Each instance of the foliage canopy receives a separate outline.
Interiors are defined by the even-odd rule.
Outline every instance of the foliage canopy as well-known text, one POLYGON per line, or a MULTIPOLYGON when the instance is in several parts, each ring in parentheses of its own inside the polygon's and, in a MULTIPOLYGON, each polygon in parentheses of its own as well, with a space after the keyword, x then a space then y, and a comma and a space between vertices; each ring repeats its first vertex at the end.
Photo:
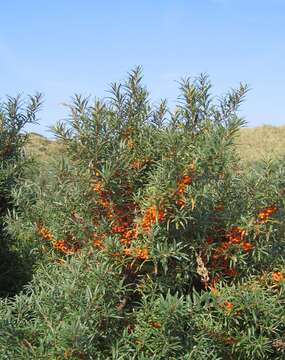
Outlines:
POLYGON ((165 100, 154 106, 142 81, 141 68, 135 68, 125 82, 112 84, 108 98, 93 101, 76 94, 71 105, 69 122, 58 122, 53 129, 68 154, 57 162, 33 171, 33 176, 27 176, 10 192, 17 211, 6 217, 6 231, 13 237, 18 257, 33 253, 34 270, 33 279, 16 298, 1 300, 0 351, 9 359, 251 359, 282 359, 284 355, 284 229, 284 164, 279 161, 266 163, 248 171, 242 171, 234 143, 236 135, 245 122, 237 113, 248 89, 244 83, 218 100, 211 95, 211 83, 205 74, 193 80, 185 79, 180 82, 180 96, 176 109, 170 110, 165 100))

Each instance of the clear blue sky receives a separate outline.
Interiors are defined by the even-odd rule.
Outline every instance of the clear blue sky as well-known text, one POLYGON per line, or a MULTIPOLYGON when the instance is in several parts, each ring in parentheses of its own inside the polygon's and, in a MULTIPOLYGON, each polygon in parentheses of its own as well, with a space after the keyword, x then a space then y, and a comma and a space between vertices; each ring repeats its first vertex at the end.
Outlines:
POLYGON ((40 125, 33 127, 34 131, 44 133, 51 124, 67 115, 67 110, 60 104, 68 101, 74 93, 92 94, 98 96, 106 95, 105 91, 112 81, 124 79, 126 73, 136 65, 142 65, 144 69, 145 81, 155 101, 166 96, 172 106, 177 96, 177 80, 184 76, 194 76, 206 71, 213 81, 215 94, 220 95, 241 81, 246 81, 252 89, 241 112, 250 127, 266 123, 276 125, 285 124, 285 89, 285 0, 80 0, 2 0, 0 11, 0 48, 1 100, 7 94, 14 95, 20 92, 27 94, 37 90, 45 93, 45 103, 41 115, 40 125))

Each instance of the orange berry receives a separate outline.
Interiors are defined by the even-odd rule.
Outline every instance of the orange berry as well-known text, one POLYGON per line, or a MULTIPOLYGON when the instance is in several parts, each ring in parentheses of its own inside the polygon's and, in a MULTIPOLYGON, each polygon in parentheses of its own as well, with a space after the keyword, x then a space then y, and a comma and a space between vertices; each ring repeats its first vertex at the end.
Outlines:
POLYGON ((224 306, 227 311, 227 312, 231 312, 233 310, 234 306, 233 304, 227 301, 224 303, 224 306))
POLYGON ((131 256, 132 252, 130 248, 125 248, 123 251, 124 255, 127 256, 131 256))
POLYGON ((239 244, 244 238, 246 234, 245 230, 239 227, 233 227, 226 233, 226 237, 228 237, 229 241, 234 244, 239 244))
POLYGON ((272 275, 272 280, 275 282, 279 282, 283 280, 285 280, 285 275, 279 271, 275 271, 277 272, 273 272, 272 275))
POLYGON ((278 211, 278 210, 277 206, 272 206, 263 209, 258 213, 257 217, 259 222, 264 222, 272 215, 278 211))
POLYGON ((185 205, 185 201, 181 199, 177 199, 179 200, 176 200, 176 205, 179 207, 183 207, 185 205))
POLYGON ((206 240, 207 244, 211 244, 215 241, 214 240, 210 235, 206 240))
POLYGON ((136 249, 136 257, 141 260, 147 260, 149 256, 149 253, 147 248, 140 248, 136 249))
POLYGON ((160 329, 162 325, 158 322, 156 321, 152 321, 151 324, 152 327, 158 329, 159 327, 160 329))
POLYGON ((242 249, 247 252, 248 251, 250 251, 253 247, 253 245, 251 243, 247 242, 243 242, 242 245, 242 249))
POLYGON ((116 252, 112 253, 112 256, 115 257, 120 257, 121 253, 120 255, 120 252, 116 252))

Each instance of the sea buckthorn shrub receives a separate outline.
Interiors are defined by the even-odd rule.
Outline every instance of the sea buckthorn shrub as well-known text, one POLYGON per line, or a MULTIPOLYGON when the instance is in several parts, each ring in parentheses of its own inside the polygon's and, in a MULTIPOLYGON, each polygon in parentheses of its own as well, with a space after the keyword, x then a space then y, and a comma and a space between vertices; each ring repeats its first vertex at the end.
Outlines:
POLYGON ((6 229, 6 217, 9 212, 16 211, 16 203, 13 198, 13 190, 21 177, 23 177, 28 164, 23 153, 23 147, 27 139, 22 132, 25 125, 36 121, 36 114, 41 104, 41 94, 34 95, 36 96, 31 96, 25 101, 19 96, 15 98, 9 97, 4 101, 0 103, 0 296, 6 296, 15 293, 24 281, 26 281, 25 266, 21 257, 14 249, 14 238, 10 236, 6 229))
POLYGON ((83 252, 65 261, 55 261, 38 267, 32 282, 27 287, 25 293, 12 300, 7 299, 0 304, 0 350, 3 359, 167 359, 246 359, 283 359, 285 346, 284 326, 285 278, 285 269, 249 278, 237 284, 227 285, 221 283, 214 289, 199 294, 194 291, 192 295, 167 292, 163 295, 154 284, 148 284, 148 290, 140 288, 140 295, 135 304, 123 306, 126 294, 132 295, 132 289, 124 281, 121 275, 122 267, 114 262, 104 252, 98 251, 97 256, 88 256, 83 252))
MULTIPOLYGON (((279 262, 278 250, 271 245, 284 233, 282 218, 284 206, 282 199, 284 166, 269 164, 266 168, 247 174, 240 168, 233 139, 244 122, 238 115, 237 110, 247 91, 246 85, 241 85, 216 103, 211 95, 211 84, 204 74, 192 82, 187 78, 180 83, 181 94, 177 107, 172 111, 168 110, 166 100, 152 107, 147 90, 142 84, 140 69, 135 69, 124 84, 112 84, 108 98, 104 100, 95 99, 93 104, 76 95, 70 109, 70 122, 57 124, 54 129, 55 133, 65 144, 74 168, 78 175, 64 177, 63 182, 74 183, 75 191, 67 190, 68 195, 72 200, 63 202, 68 209, 64 208, 61 213, 52 206, 51 213, 62 220, 49 244, 60 253, 74 253, 91 242, 95 249, 106 252, 118 262, 140 263, 152 270, 163 291, 173 286, 173 291, 193 286, 194 282, 202 280, 201 288, 212 286, 219 280, 234 280, 243 274, 256 269, 254 264, 260 263, 261 256, 268 259, 269 267, 272 260, 279 262), (197 277, 197 258, 209 273, 197 277), (75 233, 66 236, 62 233, 76 227, 75 233), (65 227, 62 221, 70 221, 65 227), (78 199, 72 199, 75 193, 78 199), (68 211, 68 218, 63 214, 68 211)), ((44 232, 51 231, 49 223, 43 223, 38 218, 37 227, 40 241, 47 244, 44 232)), ((55 226, 56 222, 51 220, 50 225, 55 226)), ((284 242, 279 241, 280 249, 284 242)))
POLYGON ((246 85, 241 85, 218 100, 211 95, 211 85, 207 76, 202 75, 193 81, 186 79, 180 82, 180 95, 176 109, 169 109, 166 100, 154 106, 142 81, 140 69, 134 69, 125 83, 112 84, 107 98, 93 102, 78 95, 74 97, 68 122, 55 124, 54 131, 66 146, 67 158, 40 172, 39 176, 15 189, 14 196, 18 201, 18 216, 10 216, 8 228, 17 240, 27 239, 26 250, 38 256, 33 280, 24 294, 17 297, 14 302, 2 302, 0 308, 4 317, 0 327, 2 348, 7 358, 104 359, 259 359, 273 358, 280 359, 284 356, 282 307, 284 300, 284 182, 285 168, 282 161, 265 163, 254 169, 242 169, 234 144, 235 136, 244 122, 237 111, 247 91, 246 85))

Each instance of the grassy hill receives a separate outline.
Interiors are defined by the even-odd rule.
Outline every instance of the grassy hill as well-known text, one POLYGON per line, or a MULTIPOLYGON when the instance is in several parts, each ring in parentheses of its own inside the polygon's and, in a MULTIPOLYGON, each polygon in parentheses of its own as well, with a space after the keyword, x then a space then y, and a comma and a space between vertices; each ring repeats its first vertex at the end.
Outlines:
MULTIPOLYGON (((238 151, 243 161, 247 164, 251 164, 257 161, 271 157, 276 158, 285 156, 285 126, 278 126, 265 125, 253 128, 242 128, 236 141, 238 151)), ((29 142, 26 148, 27 152, 43 160, 47 160, 62 153, 63 147, 59 141, 48 139, 41 135, 34 133, 30 133, 29 138, 30 136, 29 142)))
POLYGON ((29 140, 27 145, 26 146, 26 150, 28 154, 34 156, 39 159, 45 161, 57 156, 62 152, 63 147, 59 141, 55 140, 51 140, 39 134, 35 133, 30 133, 29 136, 29 140))
POLYGON ((241 129, 239 136, 237 139, 237 147, 240 155, 243 161, 248 164, 253 163, 256 161, 268 158, 280 158, 285 156, 285 126, 276 126, 264 125, 259 127, 251 128, 245 128, 241 129))

